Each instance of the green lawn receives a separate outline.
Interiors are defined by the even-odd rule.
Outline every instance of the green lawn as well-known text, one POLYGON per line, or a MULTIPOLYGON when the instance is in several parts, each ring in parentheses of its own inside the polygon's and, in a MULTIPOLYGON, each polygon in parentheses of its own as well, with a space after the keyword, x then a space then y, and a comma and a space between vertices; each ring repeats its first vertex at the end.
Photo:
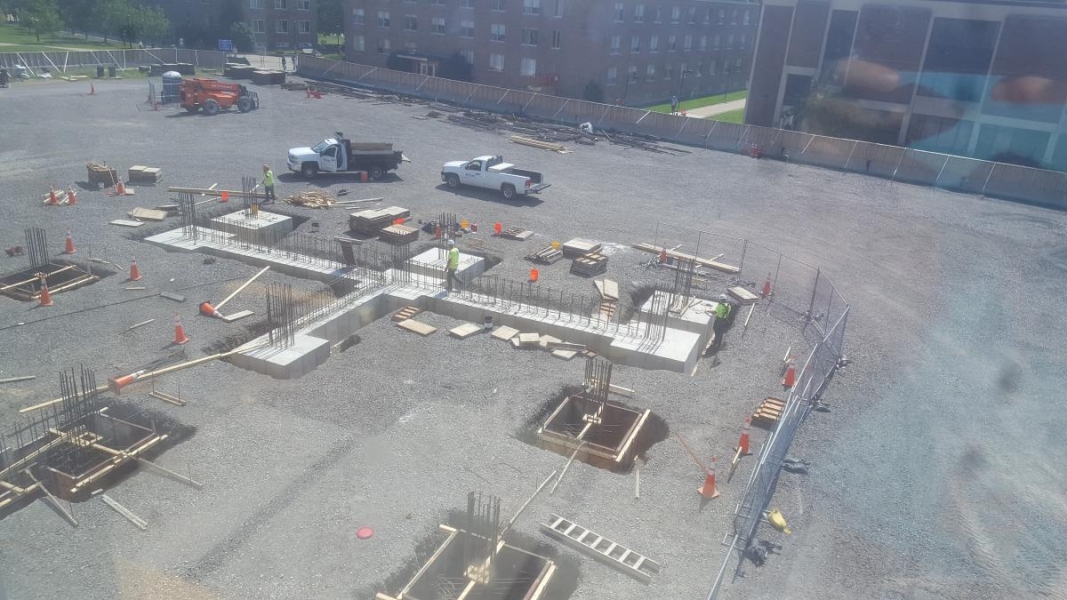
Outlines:
MULTIPOLYGON (((689 110, 736 100, 744 99, 747 95, 747 91, 743 90, 726 94, 721 94, 691 99, 680 102, 679 110, 689 110)), ((665 103, 645 108, 652 111, 666 113, 670 113, 670 103, 665 103)))
POLYGON ((86 41, 83 36, 75 37, 67 33, 58 33, 41 37, 41 41, 37 42, 36 37, 32 32, 11 24, 2 24, 0 28, 0 52, 17 52, 50 51, 62 49, 76 49, 93 50, 121 48, 121 42, 110 42, 106 44, 101 41, 95 40, 86 41))
POLYGON ((324 34, 320 33, 318 36, 318 41, 319 45, 343 45, 344 41, 343 35, 324 34))
POLYGON ((737 110, 731 111, 708 117, 708 119, 721 121, 731 123, 742 124, 744 116, 745 109, 739 109, 737 110))

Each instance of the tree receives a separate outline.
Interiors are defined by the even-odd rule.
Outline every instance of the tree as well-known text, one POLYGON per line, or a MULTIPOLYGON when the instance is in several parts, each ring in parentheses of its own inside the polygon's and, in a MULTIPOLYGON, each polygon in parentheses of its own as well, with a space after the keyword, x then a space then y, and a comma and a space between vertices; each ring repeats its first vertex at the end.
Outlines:
POLYGON ((460 54, 457 52, 441 63, 438 75, 443 78, 464 81, 472 81, 472 65, 460 54))
POLYGON ((244 52, 253 52, 255 47, 254 38, 254 33, 251 28, 246 22, 239 21, 233 23, 230 28, 230 38, 233 42, 233 44, 239 51, 243 49, 244 52))
POLYGON ((58 9, 65 26, 73 34, 79 31, 84 32, 87 40, 90 30, 99 29, 98 6, 98 0, 57 0, 58 9))
POLYGON ((54 0, 37 0, 25 11, 25 15, 22 19, 23 24, 31 30, 36 35, 36 41, 40 42, 41 35, 53 33, 59 30, 62 25, 58 10, 54 0))
POLYGON ((344 7, 345 3, 344 0, 317 0, 317 14, 318 28, 319 32, 331 35, 339 35, 344 33, 344 7))
POLYGON ((583 99, 588 101, 600 103, 604 102, 604 95, 601 87, 596 81, 589 81, 585 86, 583 93, 583 99))

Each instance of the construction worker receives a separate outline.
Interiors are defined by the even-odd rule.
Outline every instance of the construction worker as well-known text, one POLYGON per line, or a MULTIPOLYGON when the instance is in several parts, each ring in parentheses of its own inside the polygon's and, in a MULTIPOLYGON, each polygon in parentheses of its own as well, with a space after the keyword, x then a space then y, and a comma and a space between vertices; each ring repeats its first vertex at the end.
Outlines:
POLYGON ((710 351, 716 351, 721 348, 725 334, 732 320, 733 312, 733 305, 729 300, 726 294, 721 294, 718 299, 715 311, 715 318, 713 326, 714 338, 710 351))
POLYGON ((458 269, 460 253, 453 239, 448 239, 447 244, 449 249, 447 254, 446 273, 446 288, 449 293, 453 288, 453 283, 456 278, 456 273, 458 269))
POLYGON ((276 201, 275 186, 275 178, 273 172, 267 164, 263 164, 263 171, 264 175, 263 179, 263 183, 265 190, 265 199, 264 204, 272 203, 276 201))

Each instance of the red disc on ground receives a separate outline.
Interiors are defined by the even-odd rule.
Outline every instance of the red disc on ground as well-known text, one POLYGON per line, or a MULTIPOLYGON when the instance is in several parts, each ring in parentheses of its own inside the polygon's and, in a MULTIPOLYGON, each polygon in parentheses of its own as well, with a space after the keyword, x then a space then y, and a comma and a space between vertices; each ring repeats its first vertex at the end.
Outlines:
POLYGON ((369 527, 361 527, 356 531, 357 538, 362 539, 367 539, 371 538, 373 534, 373 530, 369 527))

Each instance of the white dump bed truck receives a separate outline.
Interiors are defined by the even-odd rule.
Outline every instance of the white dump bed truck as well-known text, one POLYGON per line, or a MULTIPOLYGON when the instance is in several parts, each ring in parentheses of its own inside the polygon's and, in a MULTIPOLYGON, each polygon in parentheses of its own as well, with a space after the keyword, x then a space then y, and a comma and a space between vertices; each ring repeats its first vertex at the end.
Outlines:
POLYGON ((456 188, 462 185, 467 185, 497 190, 507 199, 511 199, 517 194, 525 195, 539 193, 551 185, 543 182, 542 173, 518 169, 513 164, 504 162, 502 156, 480 156, 468 161, 452 161, 444 164, 440 177, 449 187, 456 188))
POLYGON ((337 132, 335 138, 328 138, 313 147, 289 148, 287 166, 292 171, 301 173, 305 178, 312 179, 320 173, 340 173, 356 171, 364 171, 373 179, 379 179, 388 172, 397 169, 402 162, 410 162, 401 151, 394 151, 391 143, 358 143, 345 138, 342 132, 337 132))

